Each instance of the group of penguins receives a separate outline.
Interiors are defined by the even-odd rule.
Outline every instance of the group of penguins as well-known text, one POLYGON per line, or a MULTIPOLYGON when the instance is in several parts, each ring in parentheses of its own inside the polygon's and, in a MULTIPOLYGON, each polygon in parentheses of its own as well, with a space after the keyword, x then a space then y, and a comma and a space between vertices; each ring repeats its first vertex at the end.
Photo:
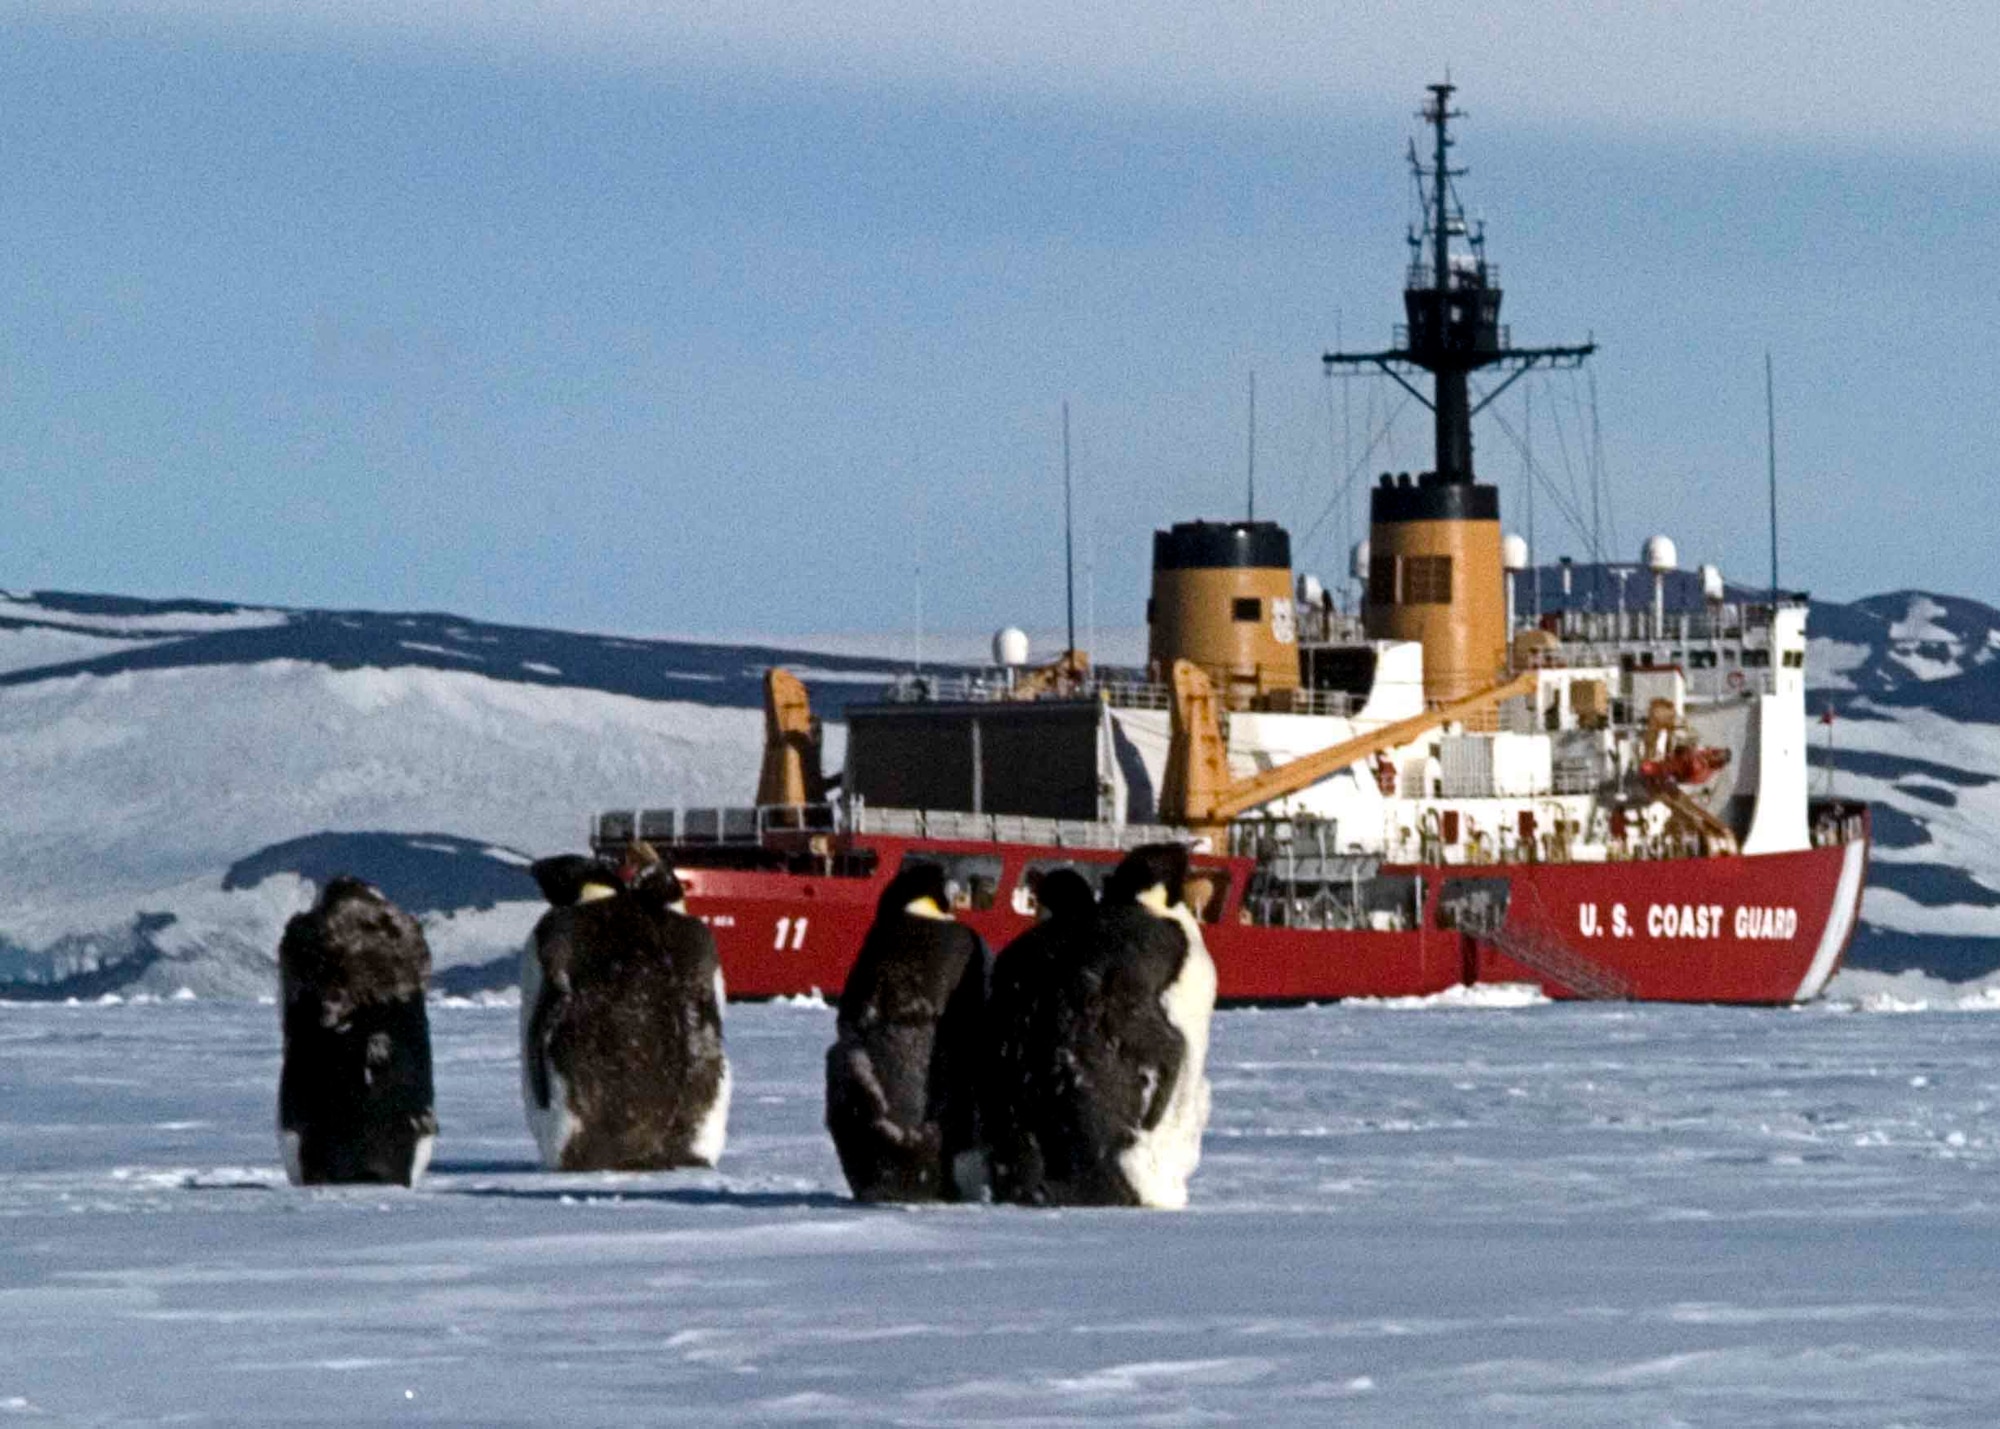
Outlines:
MULTIPOLYGON (((853 1195, 864 1202, 997 1201, 1036 1205, 1185 1206, 1210 1106, 1205 1065, 1216 970, 1185 898, 1189 858, 1183 844, 1153 844, 1131 851, 1105 880, 1100 898, 1074 869, 1053 869, 1037 883, 1038 921, 995 957, 976 932, 954 919, 947 872, 935 863, 909 863, 888 883, 839 1000, 836 1039, 826 1056, 826 1124, 853 1195)), ((532 870, 549 906, 524 947, 521 983, 521 1078, 526 1117, 545 1167, 569 1171, 713 1167, 724 1150, 732 1078, 723 1040, 724 984, 713 935, 687 908, 680 881, 649 845, 634 843, 621 862, 575 854, 540 860, 532 870)), ((293 1183, 413 1183, 425 1171, 437 1131, 425 996, 431 958, 419 924, 366 882, 341 876, 287 926, 279 952, 284 1049, 279 1095, 280 1146, 293 1183)))

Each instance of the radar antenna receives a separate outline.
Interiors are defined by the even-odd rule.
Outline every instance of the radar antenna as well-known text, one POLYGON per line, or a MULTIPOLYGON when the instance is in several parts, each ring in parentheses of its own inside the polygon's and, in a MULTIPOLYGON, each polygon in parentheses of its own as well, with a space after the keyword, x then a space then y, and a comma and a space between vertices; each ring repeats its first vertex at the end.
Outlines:
POLYGON ((1468 225, 1451 181, 1466 171, 1449 167, 1450 121, 1464 114, 1450 105, 1456 86, 1448 82, 1429 85, 1430 98, 1418 115, 1433 128, 1432 162, 1426 167, 1411 144, 1410 159, 1423 214, 1421 227, 1408 235, 1412 253, 1404 294, 1407 324, 1397 326, 1395 348, 1363 353, 1329 352, 1322 357, 1326 369, 1375 365, 1433 412, 1435 423, 1435 479, 1452 485, 1474 482, 1470 421, 1527 371, 1541 365, 1552 369, 1576 367, 1595 350, 1594 342, 1562 347, 1514 348, 1498 319, 1502 295, 1497 267, 1486 260, 1483 225, 1468 225), (1507 369, 1507 376, 1473 406, 1468 395, 1468 374, 1489 367, 1507 369), (1404 374, 1412 370, 1432 373, 1435 398, 1427 398, 1404 374), (1454 252, 1453 238, 1464 239, 1465 252, 1454 252))

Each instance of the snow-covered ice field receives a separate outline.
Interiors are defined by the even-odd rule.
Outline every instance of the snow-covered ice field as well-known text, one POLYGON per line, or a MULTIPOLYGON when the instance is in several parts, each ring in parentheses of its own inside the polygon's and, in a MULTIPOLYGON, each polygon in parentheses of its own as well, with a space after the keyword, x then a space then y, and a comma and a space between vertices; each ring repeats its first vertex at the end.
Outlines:
POLYGON ((689 1423, 1993 1424, 2000 1412, 2000 1024, 1984 1013, 1533 1005, 1506 1009, 1347 1007, 1220 1014, 1214 1043, 1215 1117, 1187 1213, 1037 1212, 1006 1208, 859 1209, 848 1201, 820 1121, 820 1066, 832 1013, 801 1005, 732 1008, 728 1033, 739 1082, 729 1151, 718 1174, 556 1177, 535 1171, 518 1101, 512 1006, 435 1006, 441 1132, 434 1172, 417 1190, 291 1190, 277 1168, 271 1127, 278 1054, 276 1009, 247 1003, 0 1006, 0 1420, 82 1423, 214 1422, 689 1423))

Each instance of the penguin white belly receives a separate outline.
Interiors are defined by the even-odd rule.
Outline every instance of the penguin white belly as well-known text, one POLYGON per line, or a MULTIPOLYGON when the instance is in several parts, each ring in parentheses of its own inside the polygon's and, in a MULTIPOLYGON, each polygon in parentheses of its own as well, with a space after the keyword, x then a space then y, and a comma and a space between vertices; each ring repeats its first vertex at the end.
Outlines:
POLYGON ((434 1148, 435 1134, 428 1134, 420 1137, 415 1144, 409 1178, 409 1183, 413 1188, 429 1168, 434 1148))
POLYGON ((535 1007, 540 995, 543 982, 535 938, 531 934, 522 951, 519 978, 520 999, 519 1006, 519 1035, 521 1087, 525 1106, 533 1107, 532 1067, 529 1037, 535 1007))
MULTIPOLYGON (((564 1150, 580 1125, 570 1108, 566 1084, 553 1066, 546 1067, 550 1098, 548 1107, 538 1105, 534 1092, 533 1067, 542 1050, 532 1045, 530 1036, 535 1008, 541 994, 543 980, 538 952, 532 935, 523 951, 521 972, 520 1049, 522 1096, 527 1121, 544 1167, 559 1170, 564 1150)), ((427 1161, 427 1146, 421 1148, 427 1161)))
POLYGON ((1134 1143, 1119 1155, 1119 1168, 1142 1206, 1178 1210, 1188 1203, 1188 1182, 1199 1163, 1202 1137, 1210 1114, 1210 1085, 1204 1071, 1218 976, 1196 921, 1184 905, 1177 905, 1166 914, 1181 927, 1189 947, 1178 976, 1161 994, 1162 1010, 1186 1043, 1184 1058, 1164 1112, 1152 1131, 1140 1130, 1134 1143))
MULTIPOLYGON (((721 1075, 715 1099, 699 1123, 689 1148, 690 1155, 708 1166, 716 1165, 725 1148, 728 1116, 732 1092, 732 1073, 725 1053, 720 1053, 722 1060, 721 1075)), ((718 968, 713 982, 719 1020, 726 1005, 726 992, 722 971, 718 968)))
POLYGON ((548 1067, 548 1082, 551 1103, 546 1107, 538 1106, 531 1094, 526 1100, 527 1119, 544 1166, 552 1170, 561 1168, 564 1152, 581 1125, 570 1106, 567 1085, 554 1067, 548 1067))

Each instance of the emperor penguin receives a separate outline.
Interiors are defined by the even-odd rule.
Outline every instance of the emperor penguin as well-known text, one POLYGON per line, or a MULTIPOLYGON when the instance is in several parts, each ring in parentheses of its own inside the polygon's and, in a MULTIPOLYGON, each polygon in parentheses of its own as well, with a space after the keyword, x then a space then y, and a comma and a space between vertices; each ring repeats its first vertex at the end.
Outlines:
POLYGON ((1013 940, 994 962, 987 1014, 988 1037, 981 1077, 982 1127, 987 1150, 990 1187, 994 1200, 1033 1204, 1044 1200, 1042 1159, 1028 1110, 1049 1099, 1052 1063, 1044 1051, 1060 1039, 1053 1025, 1052 989, 1060 969, 1079 959, 1095 910, 1095 895, 1088 880, 1071 868, 1058 868, 1044 873, 1034 886, 1038 924, 1013 940))
POLYGON ((681 883, 649 845, 635 841, 621 866, 546 860, 536 866, 537 879, 551 898, 575 895, 542 915, 524 951, 522 981, 522 1076, 526 1116, 545 1167, 563 1170, 643 1170, 715 1165, 724 1148, 732 1082, 721 1027, 725 989, 714 939, 704 923, 689 915, 681 883))
POLYGON ((414 1184, 428 1166, 437 1129, 425 990, 432 960, 420 925, 373 887, 353 877, 337 876, 327 883, 315 907, 288 920, 279 949, 283 1050, 278 1113, 280 1147, 292 1184, 361 1183, 414 1184))
POLYGON ((898 872, 878 900, 877 911, 839 998, 836 1039, 826 1057, 826 1121, 849 1186, 858 1201, 977 1200, 985 1182, 979 1130, 979 1082, 989 958, 982 939, 950 916, 946 874, 936 864, 917 864, 898 872))
POLYGON ((1029 1198, 1044 1204, 1183 1207, 1209 1114, 1210 1092, 1205 1067, 1216 988, 1216 970, 1185 898, 1189 854, 1182 844, 1155 844, 1130 852, 1106 882, 1101 903, 1078 936, 1067 937, 1021 1054, 1027 1067, 1026 1101, 1017 1111, 1039 1160, 1038 1183, 1028 1186, 1029 1198))
POLYGON ((560 1147, 561 1127, 549 1127, 547 1136, 538 1122, 545 1119, 559 1120, 568 1113, 563 1106, 550 1100, 547 1064, 533 1053, 540 1043, 538 1018, 549 1015, 543 996, 546 984, 541 951, 543 929, 565 926, 573 920, 552 918, 554 912, 613 897, 622 887, 618 862, 595 855, 559 854, 535 861, 529 870, 551 910, 539 922, 524 945, 521 958, 519 1020, 521 1081, 524 1106, 539 1151, 552 1135, 560 1147))

